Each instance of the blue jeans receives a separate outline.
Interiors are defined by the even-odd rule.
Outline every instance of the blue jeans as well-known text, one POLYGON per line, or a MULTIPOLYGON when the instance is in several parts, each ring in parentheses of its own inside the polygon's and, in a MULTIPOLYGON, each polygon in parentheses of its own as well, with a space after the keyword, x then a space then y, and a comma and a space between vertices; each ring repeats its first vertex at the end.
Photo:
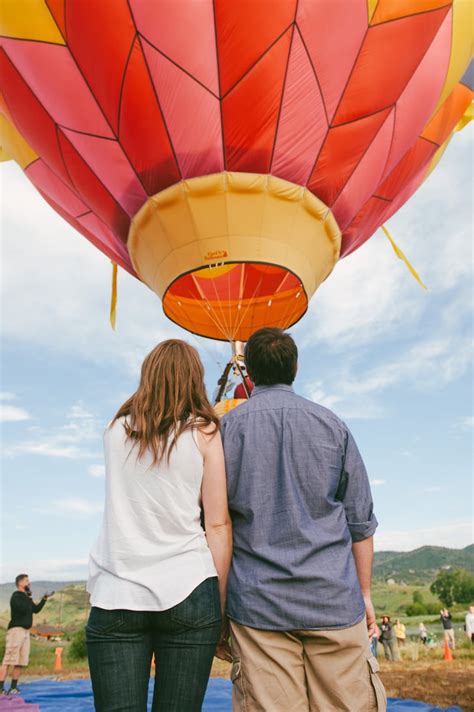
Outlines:
POLYGON ((151 662, 154 653, 156 663, 155 684, 152 712, 199 712, 202 706, 216 645, 220 636, 221 616, 217 578, 213 577, 204 581, 182 602, 170 609, 158 612, 122 610, 107 610, 92 606, 86 629, 86 639, 96 712, 146 712, 151 662))

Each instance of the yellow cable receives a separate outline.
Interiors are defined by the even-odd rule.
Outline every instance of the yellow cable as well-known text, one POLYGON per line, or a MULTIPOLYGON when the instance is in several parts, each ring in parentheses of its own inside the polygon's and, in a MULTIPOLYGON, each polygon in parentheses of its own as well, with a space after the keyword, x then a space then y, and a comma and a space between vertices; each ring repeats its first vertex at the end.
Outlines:
POLYGON ((420 285, 422 288, 427 289, 426 285, 424 284, 419 275, 408 259, 402 251, 396 244, 385 225, 380 226, 391 244, 394 251, 398 258, 402 260, 406 265, 412 275, 420 285))
POLYGON ((115 330, 116 320, 117 293, 117 264, 112 261, 112 285, 111 292, 110 315, 110 323, 113 330, 115 330))

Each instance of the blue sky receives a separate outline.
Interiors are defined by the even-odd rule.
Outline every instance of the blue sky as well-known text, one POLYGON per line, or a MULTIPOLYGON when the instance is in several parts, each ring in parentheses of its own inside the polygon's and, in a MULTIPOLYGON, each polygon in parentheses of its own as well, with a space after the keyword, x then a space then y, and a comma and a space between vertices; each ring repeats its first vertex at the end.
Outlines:
MULTIPOLYGON (((333 409, 350 426, 365 460, 373 486, 376 513, 380 523, 376 538, 376 549, 408 550, 426 544, 462 547, 472 542, 472 338, 473 334, 472 229, 472 129, 455 136, 438 169, 387 226, 420 273, 429 290, 423 291, 396 257, 380 230, 358 252, 342 261, 313 299, 307 316, 291 330, 301 349, 296 391, 333 409)), ((104 482, 101 432, 122 402, 136 387, 140 361, 157 342, 170 336, 185 338, 201 350, 210 396, 228 354, 228 347, 190 336, 166 320, 157 297, 143 285, 120 270, 117 328, 113 333, 108 322, 111 276, 110 262, 50 209, 14 164, 1 165, 2 348, 0 409, 2 432, 2 581, 9 581, 22 569, 33 578, 85 578, 88 550, 100 527, 104 482)))

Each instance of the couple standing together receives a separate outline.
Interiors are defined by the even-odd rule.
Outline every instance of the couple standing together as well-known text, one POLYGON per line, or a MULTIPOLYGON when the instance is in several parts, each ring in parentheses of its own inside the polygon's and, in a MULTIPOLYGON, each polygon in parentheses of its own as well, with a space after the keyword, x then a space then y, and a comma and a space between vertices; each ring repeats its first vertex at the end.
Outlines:
POLYGON ((245 348, 246 365, 255 387, 250 399, 218 421, 205 393, 203 368, 196 350, 184 342, 172 339, 159 344, 144 360, 138 390, 124 403, 105 433, 106 493, 103 527, 91 555, 88 587, 92 607, 86 631, 89 659, 96 711, 145 711, 151 662, 154 653, 156 669, 153 712, 198 712, 201 708, 214 654, 232 661, 233 709, 244 712, 368 712, 386 709, 385 693, 368 643, 376 624, 370 594, 374 532, 377 525, 366 470, 349 430, 332 412, 295 394, 292 387, 297 369, 297 348, 291 336, 278 329, 266 328, 253 333, 245 348))

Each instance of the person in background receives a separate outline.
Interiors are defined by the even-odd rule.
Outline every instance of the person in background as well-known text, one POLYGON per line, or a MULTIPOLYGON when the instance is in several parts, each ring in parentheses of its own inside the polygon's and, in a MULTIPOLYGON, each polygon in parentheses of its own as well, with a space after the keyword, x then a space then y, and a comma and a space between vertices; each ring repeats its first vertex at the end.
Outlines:
POLYGON ((233 522, 234 552, 229 580, 227 611, 230 621, 234 712, 283 712, 313 709, 327 710, 346 709, 359 712, 386 709, 385 693, 374 657, 370 655, 369 639, 375 627, 375 615, 371 598, 373 535, 377 526, 367 473, 355 442, 346 425, 331 411, 296 394, 292 386, 297 370, 297 347, 290 335, 275 327, 257 330, 245 345, 245 363, 255 387, 249 400, 225 415, 221 421, 228 482, 229 506, 233 522))
POLYGON ((395 662, 399 660, 399 653, 396 639, 394 631, 390 621, 390 616, 384 615, 381 620, 381 635, 380 639, 383 645, 385 657, 387 660, 395 662))
POLYGON ((465 618, 465 628, 466 634, 471 643, 474 643, 474 605, 471 605, 467 614, 465 618))
POLYGON ((11 618, 8 627, 5 644, 5 652, 2 664, 0 668, 0 694, 5 695, 6 693, 4 686, 9 666, 13 666, 11 685, 8 694, 12 696, 21 694, 17 684, 21 673, 28 666, 30 649, 30 635, 29 631, 33 622, 33 614, 39 613, 43 608, 47 600, 52 594, 45 593, 40 602, 36 605, 32 598, 28 574, 23 573, 16 576, 15 582, 17 590, 12 595, 10 601, 11 618))
POLYGON ((374 631, 370 640, 371 651, 373 656, 376 658, 378 657, 377 653, 378 643, 381 633, 379 626, 378 626, 376 622, 375 626, 374 631))
POLYGON ((455 649, 455 639, 454 630, 451 615, 446 607, 440 610, 440 618, 443 628, 444 635, 444 639, 447 640, 453 650, 455 649))
POLYGON ((138 389, 121 407, 104 434, 106 485, 104 517, 100 536, 90 555, 88 588, 92 606, 86 629, 86 639, 96 712, 141 712, 146 709, 152 656, 157 660, 152 712, 197 712, 201 710, 213 658, 221 632, 221 618, 225 603, 227 580, 232 551, 232 529, 228 510, 224 457, 218 419, 206 396, 203 368, 197 351, 183 341, 172 339, 159 344, 144 360, 138 389), (201 506, 204 513, 205 531, 201 524, 201 506))
POLYGON ((394 627, 394 631, 396 636, 397 642, 399 647, 404 647, 406 640, 406 629, 405 624, 401 623, 399 619, 397 619, 394 627))
POLYGON ((419 627, 419 635, 421 642, 425 645, 427 644, 428 634, 428 632, 423 622, 420 622, 419 627))

